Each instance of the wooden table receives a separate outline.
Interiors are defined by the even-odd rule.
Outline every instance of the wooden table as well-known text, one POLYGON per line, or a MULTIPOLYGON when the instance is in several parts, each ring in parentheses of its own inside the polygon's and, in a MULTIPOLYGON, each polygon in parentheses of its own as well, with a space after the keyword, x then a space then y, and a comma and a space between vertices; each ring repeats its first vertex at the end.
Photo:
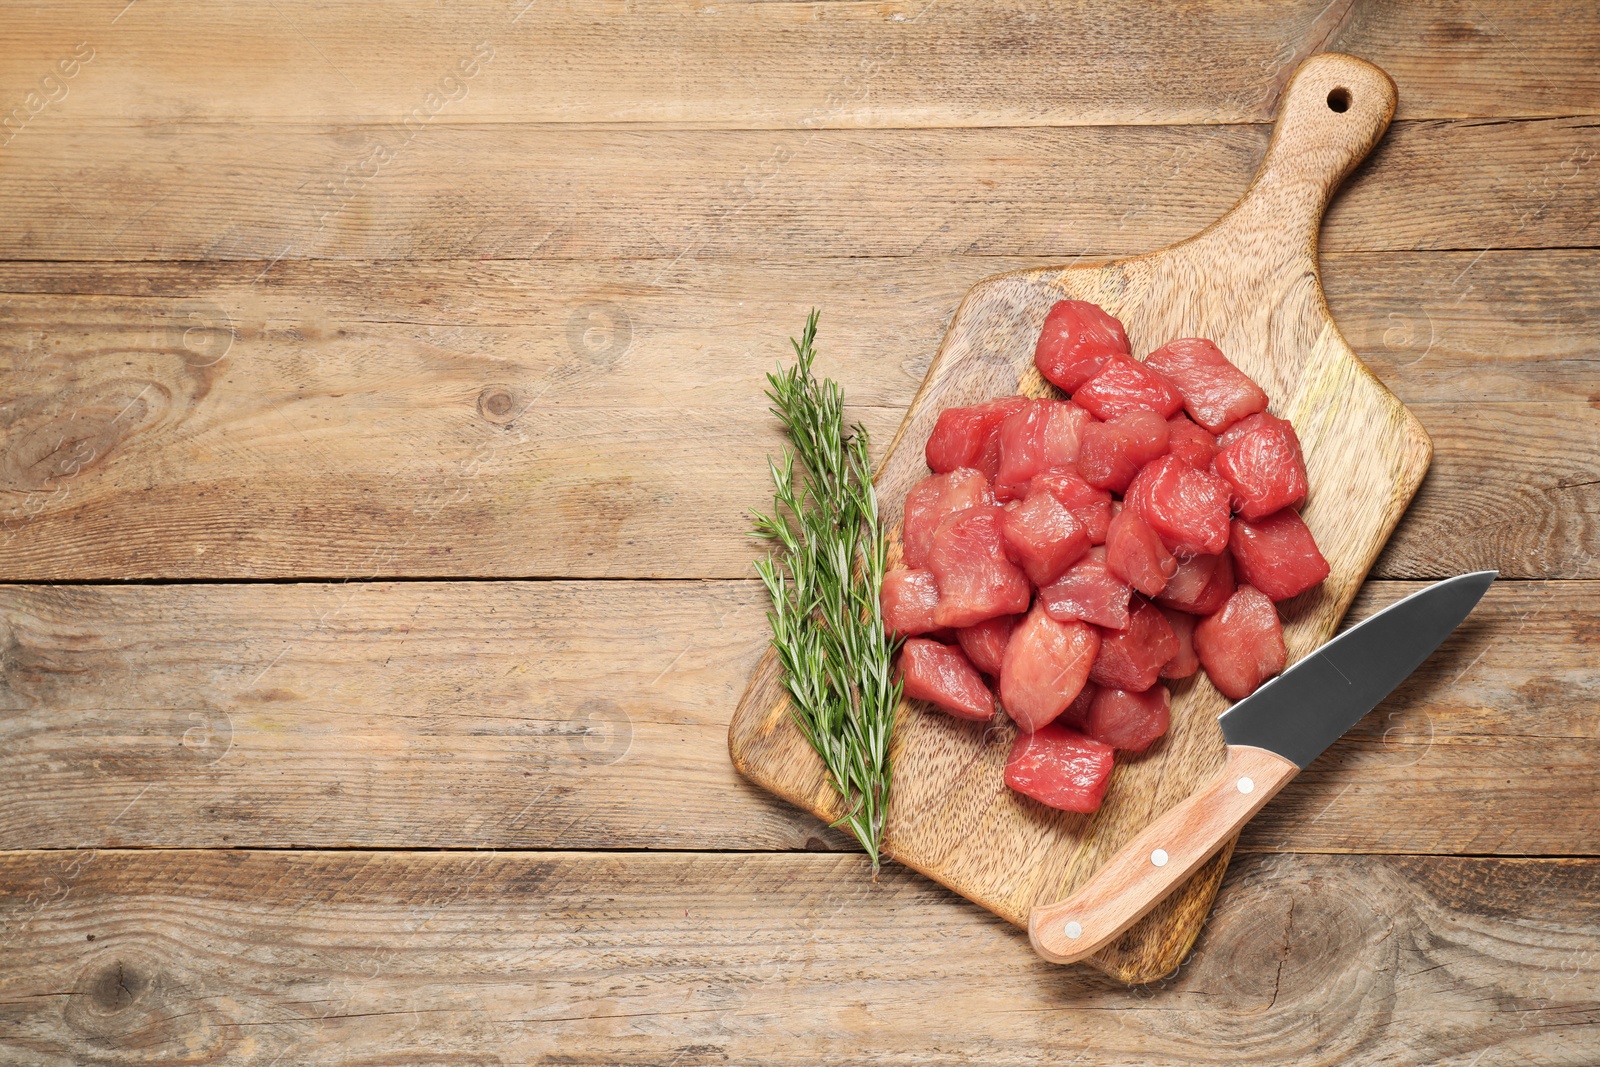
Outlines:
POLYGON ((1600 375, 1600 11, 1587 0, 1506 6, 1466 0, 1147 3, 706 3, 208 4, 113 0, 0 11, 0 354, 0 1061, 6 1064, 1059 1063, 1592 1064, 1600 1060, 1600 375), (759 387, 812 305, 822 308, 823 363, 882 441, 905 410, 958 298, 975 279, 1012 267, 1147 250, 1194 232, 1234 201, 1264 148, 1276 94, 1302 57, 1327 47, 1379 62, 1401 86, 1398 121, 1328 216, 1321 258, 1333 311, 1354 346, 1434 435, 1434 469, 1357 605, 1364 614, 1431 579, 1486 566, 1505 576, 1473 618, 1409 683, 1297 780, 1248 829, 1199 948, 1174 978, 1139 989, 1036 960, 1022 933, 901 868, 874 885, 848 840, 739 781, 724 754, 726 721, 766 637, 745 512, 764 501, 764 454, 779 445, 759 387))

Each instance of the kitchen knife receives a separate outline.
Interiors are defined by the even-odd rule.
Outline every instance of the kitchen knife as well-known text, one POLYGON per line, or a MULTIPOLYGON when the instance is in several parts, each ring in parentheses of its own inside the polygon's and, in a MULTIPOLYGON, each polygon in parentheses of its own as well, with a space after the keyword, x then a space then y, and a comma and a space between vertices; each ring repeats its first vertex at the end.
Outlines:
POLYGON ((1029 924, 1030 939, 1039 955, 1057 964, 1080 961, 1105 948, 1201 866, 1286 783, 1369 712, 1423 662, 1469 614, 1496 577, 1496 571, 1480 571, 1440 581, 1389 606, 1325 644, 1218 717, 1227 746, 1226 766, 1216 780, 1171 808, 1123 847, 1080 890, 1061 902, 1033 907, 1029 924))

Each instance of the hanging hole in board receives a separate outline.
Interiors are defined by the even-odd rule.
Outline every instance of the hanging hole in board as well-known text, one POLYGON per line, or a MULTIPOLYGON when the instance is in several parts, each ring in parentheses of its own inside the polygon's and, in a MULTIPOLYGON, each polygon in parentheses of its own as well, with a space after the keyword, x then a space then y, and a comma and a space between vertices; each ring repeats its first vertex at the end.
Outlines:
POLYGON ((1351 100, 1349 91, 1342 87, 1336 87, 1330 91, 1326 99, 1327 107, 1335 113, 1343 113, 1348 110, 1351 100))

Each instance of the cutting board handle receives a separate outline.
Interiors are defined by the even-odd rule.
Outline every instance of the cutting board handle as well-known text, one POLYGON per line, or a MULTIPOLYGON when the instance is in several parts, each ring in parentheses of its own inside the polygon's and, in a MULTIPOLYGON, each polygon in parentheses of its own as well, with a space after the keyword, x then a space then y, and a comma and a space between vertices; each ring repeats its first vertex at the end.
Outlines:
POLYGON ((1295 72, 1283 94, 1269 146, 1252 184, 1236 206, 1201 236, 1228 242, 1241 241, 1240 253, 1249 255, 1261 243, 1291 249, 1315 261, 1317 235, 1323 212, 1339 184, 1365 158, 1386 131, 1398 102, 1395 84, 1383 70, 1363 60, 1341 53, 1322 53, 1306 59, 1295 72))
POLYGON ((1054 963, 1072 963, 1088 958, 1108 946, 1199 868, 1300 770, 1296 764, 1272 752, 1251 746, 1229 746, 1227 762, 1220 776, 1167 811, 1120 850, 1082 888, 1062 902, 1032 908, 1029 924, 1030 939, 1039 955, 1054 963))

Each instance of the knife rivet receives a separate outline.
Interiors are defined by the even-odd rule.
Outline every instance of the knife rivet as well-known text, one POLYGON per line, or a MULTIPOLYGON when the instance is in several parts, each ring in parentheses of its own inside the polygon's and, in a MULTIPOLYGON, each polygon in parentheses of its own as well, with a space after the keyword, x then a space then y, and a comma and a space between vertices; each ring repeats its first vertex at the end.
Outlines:
POLYGON ((1255 784, 1251 778, 1247 776, 1240 778, 1237 783, 1238 791, 1242 794, 1248 794, 1254 791, 1255 784))
POLYGON ((1166 851, 1158 848, 1152 852, 1151 857, 1152 864, 1158 867, 1162 867, 1167 864, 1169 857, 1166 851))
POLYGON ((1065 924, 1064 931, 1067 938, 1075 940, 1081 936, 1082 930, 1080 923, 1076 921, 1070 921, 1065 924))

